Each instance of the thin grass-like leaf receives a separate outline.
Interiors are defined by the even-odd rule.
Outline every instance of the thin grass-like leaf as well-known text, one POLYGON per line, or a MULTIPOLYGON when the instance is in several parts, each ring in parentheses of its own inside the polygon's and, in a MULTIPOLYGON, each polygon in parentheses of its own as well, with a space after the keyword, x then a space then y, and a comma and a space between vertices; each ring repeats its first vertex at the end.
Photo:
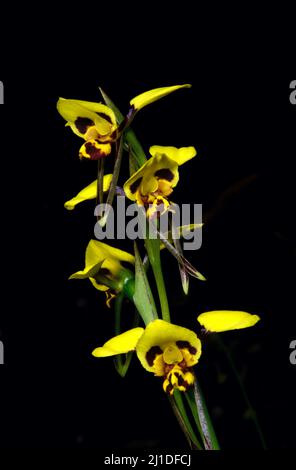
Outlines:
POLYGON ((137 309, 143 320, 146 325, 152 321, 158 318, 155 303, 142 261, 136 243, 134 243, 135 259, 135 289, 133 297, 134 302, 137 309))

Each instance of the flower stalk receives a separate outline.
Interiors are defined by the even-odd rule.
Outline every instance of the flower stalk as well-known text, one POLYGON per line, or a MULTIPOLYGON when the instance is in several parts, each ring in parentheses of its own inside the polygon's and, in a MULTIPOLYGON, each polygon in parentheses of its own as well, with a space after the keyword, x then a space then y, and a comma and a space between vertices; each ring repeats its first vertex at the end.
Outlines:
POLYGON ((103 190, 104 170, 104 160, 103 158, 98 160, 98 164, 97 181, 97 193, 96 204, 103 204, 103 190))

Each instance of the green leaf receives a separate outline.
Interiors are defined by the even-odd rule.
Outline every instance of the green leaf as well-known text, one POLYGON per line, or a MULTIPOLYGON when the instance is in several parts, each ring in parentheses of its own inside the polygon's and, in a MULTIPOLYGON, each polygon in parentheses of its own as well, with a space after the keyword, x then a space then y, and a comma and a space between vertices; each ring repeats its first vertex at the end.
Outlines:
POLYGON ((124 120, 124 116, 109 97, 104 91, 103 89, 99 87, 99 89, 101 93, 106 105, 113 110, 114 113, 117 121, 119 125, 124 120))
POLYGON ((134 293, 133 298, 134 303, 145 324, 146 325, 157 318, 158 318, 155 303, 142 261, 136 243, 134 243, 135 259, 135 289, 134 293))
POLYGON ((162 315, 163 320, 170 322, 170 314, 168 301, 166 291, 162 270, 161 264, 160 253, 160 242, 159 238, 149 238, 148 228, 149 224, 147 222, 147 231, 145 241, 145 245, 148 256, 154 275, 158 293, 161 307, 162 315))
POLYGON ((193 429, 191 424, 184 404, 183 399, 182 393, 175 389, 172 399, 171 397, 171 404, 183 431, 189 440, 193 442, 197 449, 202 450, 202 446, 199 441, 193 429), (174 405, 176 407, 179 413, 179 418, 174 409, 174 405), (181 419, 182 422, 180 422, 180 417, 181 419))
POLYGON ((143 149, 134 132, 131 128, 129 128, 125 131, 124 135, 125 141, 129 147, 130 148, 132 149, 132 152, 136 160, 139 167, 140 167, 146 163, 147 159, 147 158, 143 149))
POLYGON ((129 172, 131 177, 139 168, 139 165, 135 156, 130 147, 129 149, 129 172))
MULTIPOLYGON (((145 163, 147 159, 144 151, 142 147, 135 134, 131 128, 127 128, 124 132, 124 140, 127 146, 132 152, 139 168, 145 163)), ((118 124, 120 124, 124 121, 125 117, 123 115, 113 102, 105 92, 100 88, 100 91, 105 102, 107 106, 111 108, 113 111, 117 120, 118 124)))

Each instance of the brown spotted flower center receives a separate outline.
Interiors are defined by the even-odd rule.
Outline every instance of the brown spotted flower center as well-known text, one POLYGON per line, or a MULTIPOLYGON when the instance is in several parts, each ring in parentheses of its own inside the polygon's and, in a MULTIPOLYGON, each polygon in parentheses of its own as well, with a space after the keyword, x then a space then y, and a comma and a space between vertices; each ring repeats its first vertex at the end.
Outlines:
POLYGON ((165 392, 172 395, 175 389, 182 391, 186 391, 194 382, 194 375, 192 367, 197 362, 196 357, 197 351, 195 347, 191 346, 188 341, 175 341, 167 344, 161 347, 159 346, 153 346, 146 354, 146 359, 149 365, 153 369, 154 375, 164 377, 163 387, 165 392))

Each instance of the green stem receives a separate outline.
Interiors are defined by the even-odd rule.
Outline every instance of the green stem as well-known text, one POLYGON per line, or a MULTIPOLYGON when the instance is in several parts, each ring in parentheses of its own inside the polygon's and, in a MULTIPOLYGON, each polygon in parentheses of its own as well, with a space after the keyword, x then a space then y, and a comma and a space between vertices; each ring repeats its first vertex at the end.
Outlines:
POLYGON ((108 194, 106 202, 106 210, 104 215, 100 220, 99 222, 102 227, 104 227, 107 221, 110 206, 112 206, 114 198, 116 191, 116 187, 118 180, 121 165, 123 149, 123 141, 121 137, 119 143, 119 145, 117 141, 115 145, 116 149, 116 157, 114 166, 113 170, 113 174, 108 194))
POLYGON ((152 266, 153 273, 154 275, 160 302, 163 321, 164 320, 168 322, 171 322, 169 307, 164 280, 161 265, 161 261, 158 267, 154 266, 152 266))
POLYGON ((128 299, 133 302, 134 302, 133 295, 134 297, 135 289, 135 281, 134 279, 130 279, 129 281, 124 284, 123 289, 123 291, 128 299))
POLYGON ((267 451, 267 446, 260 424, 255 410, 251 403, 247 393, 241 379, 231 354, 224 344, 224 343, 220 336, 215 335, 215 339, 224 353, 234 374, 234 375, 241 390, 244 399, 250 414, 251 418, 252 419, 263 449, 267 451))
POLYGON ((121 332, 121 314, 122 304, 124 297, 124 293, 122 290, 117 296, 115 300, 115 335, 119 335, 121 332))
POLYGON ((203 395, 199 385, 197 379, 195 379, 194 386, 194 396, 196 404, 198 415, 199 420, 202 431, 203 439, 206 450, 220 450, 219 444, 211 421, 207 408, 203 395))
MULTIPOLYGON (((126 354, 121 354, 117 355, 114 359, 115 367, 117 371, 121 377, 125 377, 126 374, 130 365, 131 360, 133 355, 133 351, 131 351, 126 354)), ((124 290, 117 295, 115 302, 115 335, 119 335, 122 331, 121 330, 121 317, 122 303, 124 299, 125 295, 124 290)), ((137 312, 136 312, 132 327, 136 327, 139 323, 138 318, 139 318, 137 312)))

